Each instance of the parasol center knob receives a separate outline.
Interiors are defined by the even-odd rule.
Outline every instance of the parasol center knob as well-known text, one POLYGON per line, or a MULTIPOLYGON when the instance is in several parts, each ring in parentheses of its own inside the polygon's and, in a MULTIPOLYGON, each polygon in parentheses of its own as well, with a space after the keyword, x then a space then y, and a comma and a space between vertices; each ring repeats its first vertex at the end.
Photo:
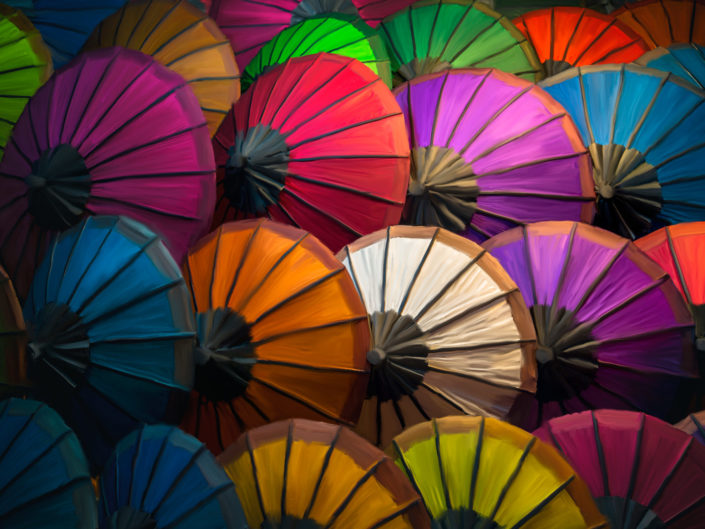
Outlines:
POLYGON ((45 187, 47 183, 47 179, 41 176, 33 174, 26 177, 26 182, 29 187, 34 189, 38 188, 45 187))
POLYGON ((613 186, 607 183, 603 183, 599 185, 597 192, 604 199, 608 200, 613 198, 615 194, 615 190, 613 186))
POLYGON ((424 195, 426 189, 423 183, 418 179, 413 179, 409 180, 408 194, 416 196, 424 195))
POLYGON ((367 359, 370 364, 374 366, 379 365, 385 361, 387 356, 386 352, 380 347, 376 347, 367 352, 367 359))
POLYGON ((697 337, 695 341, 695 346, 697 351, 701 352, 705 352, 705 337, 697 337))
POLYGON ((45 349, 44 345, 34 342, 29 342, 26 348, 29 355, 30 359, 34 362, 38 361, 44 354, 44 349, 45 349))
POLYGON ((553 349, 549 347, 543 346, 538 346, 536 353, 536 359, 538 363, 544 364, 555 360, 555 353, 553 349))

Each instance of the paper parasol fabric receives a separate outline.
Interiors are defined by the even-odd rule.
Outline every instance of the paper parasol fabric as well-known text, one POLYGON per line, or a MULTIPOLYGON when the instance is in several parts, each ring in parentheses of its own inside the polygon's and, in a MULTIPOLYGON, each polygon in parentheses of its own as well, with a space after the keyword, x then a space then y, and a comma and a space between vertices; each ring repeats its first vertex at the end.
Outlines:
POLYGON ((692 345, 692 321, 685 304, 668 275, 630 241, 605 230, 583 224, 567 222, 545 222, 507 231, 487 241, 484 245, 517 283, 532 314, 537 337, 538 388, 535 396, 522 395, 512 411, 511 421, 528 429, 535 428, 547 419, 566 413, 599 408, 633 409, 663 416, 668 415, 682 377, 696 376, 696 360, 692 345))
POLYGON ((10 399, 0 402, 0 462, 2 469, 0 476, 0 525, 9 529, 95 529, 97 525, 96 503, 87 461, 77 438, 56 413, 45 404, 31 400, 10 399))
POLYGON ((622 7, 611 14, 630 27, 641 36, 650 47, 667 47, 674 43, 696 43, 705 46, 705 0, 646 0, 635 3, 627 3, 622 7))
POLYGON ((654 226, 705 219, 705 171, 701 162, 705 147, 705 93, 694 88, 691 84, 668 73, 632 65, 596 65, 570 69, 542 82, 541 86, 569 112, 579 129, 593 160, 595 187, 598 197, 595 224, 635 240, 654 226))
POLYGON ((203 12, 208 13, 212 4, 212 0, 189 0, 190 3, 195 6, 202 10, 203 12))
POLYGON ((357 11, 350 0, 213 0, 209 13, 231 42, 240 70, 244 71, 261 47, 286 28, 303 20, 328 13, 337 13, 357 15, 357 11))
POLYGON ((290 58, 326 52, 353 58, 358 60, 367 66, 391 88, 392 82, 389 57, 384 43, 378 33, 357 17, 341 15, 328 15, 305 20, 283 30, 260 49, 243 73, 243 89, 249 87, 259 75, 275 66, 284 62, 290 58))
POLYGON ((430 529, 429 520, 421 500, 401 471, 387 455, 344 427, 300 419, 294 419, 259 427, 244 434, 218 458, 228 474, 234 481, 250 526, 274 529, 296 528, 317 529, 376 529, 380 528, 411 529, 430 529))
POLYGON ((198 440, 176 428, 163 425, 143 426, 119 442, 100 475, 100 498, 99 505, 100 527, 104 529, 172 528, 177 529, 249 529, 232 481, 210 452, 198 440))
POLYGON ((606 528, 607 524, 591 497, 586 485, 553 448, 525 431, 493 418, 477 417, 445 417, 413 426, 396 437, 387 451, 404 471, 421 495, 432 518, 432 527, 439 529, 524 528, 556 528, 567 529, 606 528))
POLYGON ((690 415, 675 425, 675 427, 693 436, 696 440, 705 445, 705 411, 701 411, 701 412, 690 415))
POLYGON ((575 7, 557 7, 529 12, 513 21, 533 46, 548 77, 575 66, 633 62, 650 49, 637 33, 611 16, 605 15, 592 10, 575 7))
POLYGON ((415 0, 386 0, 382 1, 376 0, 352 0, 358 11, 360 17, 371 27, 376 28, 384 18, 394 14, 406 8, 415 3, 415 0))
POLYGON ((240 96, 239 70, 230 43, 217 26, 215 22, 186 0, 131 0, 120 10, 101 22, 86 42, 84 49, 89 50, 103 47, 118 46, 139 51, 153 57, 156 61, 182 76, 186 80, 198 99, 210 132, 213 136, 232 105, 240 96))
POLYGON ((395 94, 405 116, 412 150, 411 177, 403 218, 405 223, 420 225, 439 225, 480 242, 511 227, 538 220, 579 220, 590 223, 594 214, 594 194, 590 161, 577 129, 563 108, 542 90, 531 83, 506 73, 489 69, 447 71, 418 78, 397 88, 395 94))
POLYGON ((52 235, 77 223, 85 215, 122 214, 143 223, 162 237, 177 261, 181 261, 187 250, 209 227, 215 200, 215 168, 210 137, 197 100, 183 78, 142 53, 115 47, 85 53, 53 76, 34 96, 19 119, 0 165, 0 185, 4 192, 0 206, 0 258, 21 299, 25 296, 34 270, 52 235))
POLYGON ((369 346, 369 330, 364 307, 345 269, 316 238, 301 230, 262 219, 226 223, 197 244, 187 258, 184 275, 191 289, 193 305, 197 320, 199 344, 196 355, 195 387, 182 427, 197 436, 215 453, 221 452, 246 429, 272 421, 296 416, 355 424, 369 374, 365 354, 369 346))
POLYGON ((0 396, 7 390, 9 386, 24 385, 26 381, 26 363, 24 355, 26 340, 25 326, 20 305, 11 282, 5 271, 0 266, 0 396))
POLYGON ((408 184, 409 164, 409 146, 403 116, 398 104, 381 79, 359 61, 344 56, 322 53, 292 59, 260 76, 233 108, 214 138, 218 179, 218 198, 214 223, 251 216, 264 216, 308 230, 334 251, 360 236, 399 222, 408 184))
POLYGON ((58 69, 66 64, 78 53, 88 37, 94 29, 102 20, 122 7, 128 0, 4 0, 3 3, 20 9, 30 20, 39 31, 44 41, 50 49, 53 60, 54 67, 58 69))
POLYGON ((51 56, 38 31, 21 12, 0 3, 0 161, 13 127, 29 99, 33 96, 36 91, 50 76, 52 72, 51 56))
POLYGON ((100 466, 120 439, 142 422, 178 421, 193 381, 193 319, 188 308, 188 291, 178 268, 157 236, 135 221, 118 217, 90 217, 55 238, 36 274, 23 311, 28 330, 27 364, 29 376, 37 392, 57 409, 79 436, 91 463, 100 466))
POLYGON ((372 327, 372 344, 367 356, 373 368, 357 429, 365 438, 384 447, 407 426, 435 417, 467 413, 504 417, 519 394, 535 391, 535 337, 528 312, 515 283, 507 275, 496 260, 474 243, 440 228, 396 226, 367 236, 344 248, 337 256, 349 271, 364 302, 372 327))
POLYGON ((587 484, 601 511, 608 519, 613 529, 693 529, 701 524, 705 511, 705 447, 683 432, 657 419, 641 413, 611 410, 600 410, 570 415, 554 419, 533 433, 539 438, 555 446, 587 484))
POLYGON ((388 46, 395 85, 419 76, 453 68, 496 68, 536 82, 543 77, 541 65, 531 45, 510 20, 481 3, 470 0, 423 0, 383 20, 378 29, 388 46))
POLYGON ((688 81, 698 88, 705 89, 705 47, 695 44, 674 44, 666 48, 656 48, 640 57, 635 63, 639 65, 672 73, 688 81))

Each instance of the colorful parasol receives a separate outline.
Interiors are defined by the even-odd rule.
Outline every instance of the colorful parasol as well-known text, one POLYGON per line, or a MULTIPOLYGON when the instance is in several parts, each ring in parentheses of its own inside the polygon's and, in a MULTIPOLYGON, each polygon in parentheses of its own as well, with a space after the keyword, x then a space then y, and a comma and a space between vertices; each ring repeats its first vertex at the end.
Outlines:
POLYGON ((29 19, 39 31, 44 41, 50 49, 53 60, 54 67, 58 69, 63 66, 78 53, 88 37, 101 20, 110 15, 122 7, 128 0, 3 0, 3 3, 20 9, 29 19))
POLYGON ((0 266, 0 394, 5 393, 9 386, 24 385, 26 380, 26 364, 24 354, 26 339, 25 326, 21 308, 12 284, 5 271, 0 266))
POLYGON ((182 427, 197 436, 215 453, 221 452, 247 428, 290 417, 302 417, 354 423, 358 416, 368 373, 364 354, 369 346, 369 331, 364 308, 345 269, 316 238, 301 230, 262 219, 225 224, 197 244, 188 256, 184 274, 190 287, 197 320, 199 342, 194 393, 182 427))
POLYGON ((357 9, 360 17, 369 25, 375 29, 383 19, 406 8, 415 3, 415 0, 351 0, 357 9))
POLYGON ((642 37, 649 47, 667 47, 674 43, 696 43, 705 46, 705 0, 645 0, 635 3, 627 3, 622 7, 611 14, 630 27, 642 37))
POLYGON ((213 21, 186 0, 131 0, 120 10, 101 22, 86 42, 84 49, 89 50, 102 47, 118 46, 136 50, 151 56, 157 61, 180 75, 186 80, 198 99, 210 132, 214 135, 231 106, 240 97, 239 72, 230 43, 213 21))
POLYGON ((681 377, 695 377, 696 361, 691 342, 692 321, 684 302, 667 274, 630 241, 605 230, 583 224, 567 222, 545 222, 507 231, 487 241, 484 245, 499 261, 518 285, 532 314, 538 342, 537 358, 539 370, 537 396, 522 396, 512 412, 510 421, 528 429, 535 428, 551 417, 587 409, 609 408, 638 410, 661 416, 669 414, 681 377))
POLYGON ((243 73, 242 83, 245 90, 261 74, 293 57, 297 57, 324 52, 354 58, 366 65, 391 88, 392 82, 389 58, 385 45, 378 33, 357 17, 341 15, 330 15, 307 19, 285 29, 262 47, 243 73))
POLYGON ((32 400, 9 399, 0 402, 0 462, 2 469, 0 476, 0 527, 18 529, 94 529, 97 525, 96 503, 87 461, 80 444, 74 433, 69 429, 59 415, 46 405, 32 400))
POLYGON ((228 476, 212 455, 198 440, 176 428, 162 425, 148 426, 144 425, 120 441, 101 473, 99 512, 101 529, 137 529, 148 528, 249 529, 233 484, 228 476))
POLYGON ((496 68, 536 82, 543 77, 541 65, 531 45, 510 20, 481 3, 473 0, 422 0, 383 20, 379 27, 380 35, 386 40, 396 85, 419 76, 453 68, 496 68))
POLYGON ((397 88, 395 93, 406 119, 412 150, 411 176, 407 201, 403 216, 404 222, 419 225, 439 225, 480 242, 511 227, 538 220, 579 220, 591 222, 594 212, 594 196, 589 157, 581 142, 580 134, 563 108, 542 90, 529 82, 496 70, 451 70, 418 78, 397 88))
POLYGON ((607 524, 592 499, 586 485, 554 449, 525 431, 495 419, 482 417, 445 417, 413 426, 396 437, 387 451, 404 471, 421 495, 432 518, 432 527, 440 529, 497 528, 556 528, 567 529, 606 528, 607 524))
POLYGON ((393 528, 400 529, 430 529, 429 521, 420 499, 406 478, 389 457, 346 428, 323 423, 299 419, 294 419, 259 427, 244 434, 218 458, 235 484, 250 526, 256 528, 283 529, 287 528, 334 529, 352 528, 359 529, 393 528))
POLYGON ((641 413, 610 410, 600 410, 570 415, 554 419, 533 433, 540 439, 556 447, 587 484, 601 511, 608 519, 613 529, 693 529, 701 524, 705 511, 705 447, 686 434, 657 419, 641 413))
POLYGON ((616 8, 624 4, 624 0, 485 0, 494 9, 508 17, 513 18, 520 16, 532 11, 555 7, 582 7, 608 13, 612 11, 616 8))
POLYGON ((357 429, 365 438, 384 447, 406 427, 436 417, 466 413, 505 417, 519 393, 535 391, 535 339, 528 312, 517 288, 495 259, 471 241, 438 228, 397 226, 371 234, 344 248, 337 256, 349 271, 366 307, 372 327, 372 346, 367 356, 373 368, 357 429))
POLYGON ((214 164, 209 134, 197 100, 182 78, 141 53, 115 47, 85 53, 52 77, 31 100, 17 124, 0 167, 0 185, 4 192, 0 206, 0 258, 20 297, 25 296, 34 270, 52 234, 74 225, 86 214, 123 214, 143 223, 162 237, 178 262, 182 260, 188 247, 209 228, 215 198, 214 164))
POLYGON ((316 55, 294 58, 262 75, 237 103, 214 139, 218 177, 219 198, 216 207, 215 226, 227 220, 257 215, 297 226, 309 231, 334 251, 358 237, 399 221, 407 189, 409 169, 409 147, 403 116, 398 104, 381 79, 359 61, 346 57, 324 53, 316 55))
POLYGON ((705 176, 701 161, 705 148, 705 94, 685 81, 667 73, 632 65, 599 65, 571 69, 544 81, 541 86, 569 112, 578 127, 591 154, 594 167, 595 188, 598 196, 595 224, 633 239, 655 226, 694 220, 705 220, 705 192, 702 187, 705 176))
POLYGON ((637 33, 611 16, 605 15, 592 10, 575 7, 556 7, 529 12, 513 21, 535 49, 548 77, 575 66, 614 63, 626 63, 634 61, 650 49, 637 33))
POLYGON ((231 42, 239 66, 242 72, 258 52, 260 48, 287 27, 316 16, 331 13, 339 13, 351 15, 358 15, 355 7, 350 0, 213 0, 209 13, 231 42))
POLYGON ((674 44, 666 48, 656 48, 640 57, 636 62, 636 64, 672 73, 688 81, 700 89, 705 89, 705 47, 695 44, 674 44))
POLYGON ((39 33, 25 16, 19 11, 0 3, 0 160, 1 160, 13 127, 29 99, 33 96, 36 91, 52 74, 52 64, 50 52, 43 42, 39 33))
POLYGON ((212 3, 212 0, 189 0, 190 3, 206 13, 208 13, 212 3))
POLYGON ((157 236, 135 221, 118 217, 90 217, 55 238, 36 274, 23 311, 29 334, 27 350, 28 373, 38 393, 58 410, 78 435, 92 464, 100 466, 120 439, 142 422, 178 421, 193 380, 193 320, 188 308, 188 291, 178 268, 157 236))
POLYGON ((693 436, 696 440, 705 445, 705 411, 701 411, 701 412, 690 415, 675 425, 675 427, 693 436))

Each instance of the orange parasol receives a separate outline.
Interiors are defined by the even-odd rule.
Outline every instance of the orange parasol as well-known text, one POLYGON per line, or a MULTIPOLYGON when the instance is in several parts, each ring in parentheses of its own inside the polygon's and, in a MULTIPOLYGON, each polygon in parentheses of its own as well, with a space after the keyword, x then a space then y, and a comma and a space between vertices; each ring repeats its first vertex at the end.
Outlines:
POLYGON ((705 0, 645 0, 640 2, 627 4, 611 14, 631 28, 642 37, 650 48, 667 47, 674 43, 694 43, 705 45, 705 0))

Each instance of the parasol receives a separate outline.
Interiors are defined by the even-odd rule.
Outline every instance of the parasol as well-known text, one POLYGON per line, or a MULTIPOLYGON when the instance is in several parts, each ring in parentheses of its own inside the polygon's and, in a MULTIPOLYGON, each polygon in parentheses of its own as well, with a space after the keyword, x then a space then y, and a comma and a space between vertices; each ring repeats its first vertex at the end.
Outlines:
POLYGON ((157 236, 135 221, 118 217, 90 217, 55 238, 36 274, 23 311, 28 330, 27 360, 29 377, 42 397, 53 404, 79 436, 91 462, 100 467, 116 442, 142 422, 178 421, 193 379, 192 347, 194 332, 192 316, 188 310, 188 291, 178 268, 157 236))
POLYGON ((696 43, 705 46, 705 0, 644 0, 636 3, 625 3, 623 7, 614 11, 612 15, 630 27, 642 37, 649 47, 654 48, 659 46, 667 47, 674 43, 696 43))
POLYGON ((317 55, 294 58, 260 76, 233 108, 232 114, 224 122, 214 140, 218 177, 219 198, 216 207, 215 226, 227 220, 256 215, 297 226, 312 233, 334 251, 358 237, 399 221, 408 184, 409 164, 409 146, 402 113, 391 92, 371 70, 355 59, 323 53, 317 55))
POLYGON ((0 266, 0 394, 5 393, 9 386, 25 385, 26 376, 26 365, 24 355, 26 338, 24 321, 21 308, 12 284, 5 271, 0 266))
POLYGON ((656 48, 640 57, 636 62, 636 64, 672 73, 688 81, 700 89, 705 89, 705 47, 695 44, 674 44, 666 48, 656 48))
POLYGON ((657 419, 641 413, 611 410, 600 410, 570 415, 552 420, 533 433, 540 439, 556 447, 587 484, 601 511, 608 519, 613 529, 693 529, 701 524, 705 511, 705 447, 686 434, 657 419))
POLYGON ((351 0, 213 0, 209 13, 230 41, 241 71, 245 69, 261 47, 286 28, 309 18, 329 13, 339 13, 357 16, 357 12, 351 0))
POLYGON ((404 471, 421 495, 432 518, 432 527, 441 529, 521 528, 519 527, 577 529, 607 527, 585 484, 554 449, 525 431, 495 419, 482 417, 445 417, 413 426, 396 437, 387 451, 404 471))
POLYGON ((451 70, 418 78, 397 88, 395 93, 406 119, 412 150, 412 170, 408 197, 403 216, 404 222, 419 225, 439 225, 480 242, 506 229, 529 222, 543 220, 579 220, 591 222, 594 212, 594 197, 589 157, 581 142, 580 134, 563 108, 542 90, 529 82, 496 70, 451 70))
POLYGON ((366 355, 373 368, 357 429, 365 438, 384 447, 406 427, 431 418, 467 413, 504 417, 519 394, 535 391, 535 339, 528 312, 517 288, 495 259, 471 241, 438 228, 397 226, 371 234, 344 248, 337 256, 349 271, 364 302, 372 327, 372 348, 366 355))
POLYGON ((189 2, 193 5, 197 7, 201 10, 207 14, 212 4, 212 0, 189 0, 189 2))
POLYGON ((487 3, 492 5, 495 10, 511 18, 517 17, 532 11, 555 7, 581 7, 588 8, 602 12, 609 12, 624 4, 624 0, 488 0, 487 3))
POLYGON ((198 440, 176 428, 163 425, 148 426, 144 425, 119 442, 100 475, 100 493, 99 512, 101 529, 138 529, 150 527, 181 529, 191 528, 206 529, 248 529, 244 514, 232 482, 213 456, 198 440))
POLYGON ((378 28, 388 47, 396 84, 427 74, 453 68, 496 68, 519 76, 533 82, 543 78, 541 65, 531 45, 510 20, 481 3, 470 0, 422 0, 384 19, 378 28))
POLYGON ((18 529, 95 529, 97 522, 95 498, 87 461, 76 436, 53 410, 44 404, 31 400, 10 399, 0 402, 0 462, 2 470, 0 474, 0 527, 18 529))
POLYGON ((548 77, 575 66, 614 63, 627 63, 635 60, 650 49, 640 36, 627 26, 611 16, 605 15, 592 10, 575 7, 556 7, 529 12, 513 21, 535 49, 548 77))
POLYGON ((18 8, 25 14, 38 30, 50 50, 55 68, 62 67, 78 53, 88 37, 101 20, 110 15, 122 7, 128 0, 3 0, 4 4, 18 8))
POLYGON ((690 415, 675 425, 675 427, 693 436, 696 440, 705 445, 705 411, 701 411, 701 412, 690 415))
POLYGON ((512 411, 511 421, 528 429, 534 428, 551 417, 586 409, 609 408, 641 410, 660 416, 668 415, 682 377, 693 377, 696 371, 696 362, 691 343, 692 321, 682 298, 665 272, 628 240, 601 229, 583 224, 567 222, 545 222, 507 231, 487 241, 484 245, 498 260, 517 283, 532 314, 538 342, 537 356, 539 371, 536 396, 523 396, 512 411))
POLYGON ((701 162, 705 146, 705 94, 687 82, 667 73, 632 65, 597 65, 571 69, 544 81, 541 86, 567 110, 577 125, 592 156, 596 191, 598 196, 595 224, 633 239, 655 226, 693 220, 705 220, 705 192, 702 187, 705 176, 701 162))
POLYGON ((415 0, 351 0, 357 9, 360 17, 369 25, 375 29, 383 19, 406 8, 415 3, 415 0))
POLYGON ((178 262, 182 259, 188 247, 209 228, 215 196, 214 163, 209 135, 197 100, 182 78, 141 53, 114 47, 85 53, 54 75, 32 98, 16 126, 0 167, 0 185, 4 192, 0 206, 0 258, 21 299, 25 296, 34 270, 52 234, 72 226, 87 214, 123 214, 143 223, 162 237, 178 262))
POLYGON ((254 528, 283 529, 287 528, 334 529, 352 528, 359 529, 395 528, 400 529, 429 529, 429 520, 419 497, 403 474, 384 453, 344 427, 300 419, 294 419, 259 427, 244 434, 218 458, 235 484, 250 526, 254 528))
POLYGON ((262 219, 224 224, 194 247, 188 257, 184 274, 190 287, 197 320, 199 343, 194 391, 182 427, 200 438, 215 453, 222 451, 247 428, 290 417, 305 417, 353 424, 358 416, 368 373, 364 354, 369 346, 369 331, 363 306, 345 269, 315 237, 301 230, 262 219))
POLYGON ((341 15, 327 15, 304 20, 282 31, 260 49, 243 73, 242 83, 245 90, 258 76, 290 58, 326 52, 353 58, 366 65, 390 87, 392 83, 389 57, 384 43, 378 33, 357 17, 341 15))
POLYGON ((117 46, 136 50, 151 56, 157 61, 180 75, 187 81, 197 98, 207 122, 210 133, 214 134, 230 108, 240 95, 239 72, 230 43, 213 21, 186 0, 131 0, 120 10, 102 21, 96 28, 85 44, 84 49, 89 50, 102 47, 117 46))
POLYGON ((48 79, 52 72, 51 56, 39 33, 25 16, 19 11, 0 3, 0 160, 1 160, 13 127, 29 99, 33 96, 36 90, 48 79))

